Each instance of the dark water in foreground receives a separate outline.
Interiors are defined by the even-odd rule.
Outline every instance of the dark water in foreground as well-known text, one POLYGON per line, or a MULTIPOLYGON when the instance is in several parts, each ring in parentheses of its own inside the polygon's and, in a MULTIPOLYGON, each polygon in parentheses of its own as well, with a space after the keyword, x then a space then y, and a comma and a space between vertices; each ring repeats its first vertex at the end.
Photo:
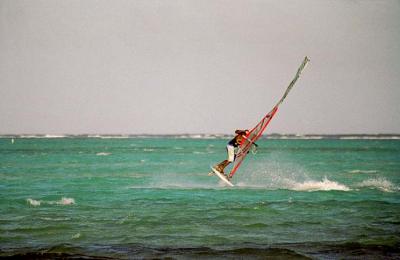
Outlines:
POLYGON ((216 177, 208 177, 209 166, 225 158, 225 139, 170 138, 18 138, 12 143, 10 138, 0 138, 0 256, 35 258, 201 258, 205 259, 236 258, 313 258, 400 259, 400 253, 400 140, 325 139, 321 140, 260 140, 258 154, 250 155, 233 180, 235 188, 228 188, 219 183, 216 177))

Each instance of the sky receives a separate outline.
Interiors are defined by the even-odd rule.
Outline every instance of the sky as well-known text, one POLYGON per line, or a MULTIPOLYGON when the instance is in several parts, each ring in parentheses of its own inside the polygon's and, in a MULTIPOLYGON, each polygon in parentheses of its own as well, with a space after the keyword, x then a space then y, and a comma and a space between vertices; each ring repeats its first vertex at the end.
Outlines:
POLYGON ((251 129, 279 100, 306 54, 311 60, 268 128, 266 133, 297 134, 359 134, 400 133, 400 1, 354 0, 222 0, 156 0, 125 1, 82 0, 0 0, 0 134, 172 134, 193 133, 230 134, 236 129, 251 129))

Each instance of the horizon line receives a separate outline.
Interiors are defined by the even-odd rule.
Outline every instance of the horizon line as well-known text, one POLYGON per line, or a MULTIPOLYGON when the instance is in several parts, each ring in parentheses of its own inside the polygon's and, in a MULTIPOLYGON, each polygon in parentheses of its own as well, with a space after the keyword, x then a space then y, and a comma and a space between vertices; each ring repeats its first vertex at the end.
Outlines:
MULTIPOLYGON (((89 137, 104 136, 130 136, 134 137, 141 136, 234 136, 234 134, 228 133, 163 133, 165 134, 159 133, 6 133, 4 134, 0 133, 0 138, 5 137, 15 137, 30 136, 34 137, 35 136, 41 137, 48 136, 50 137, 55 136, 64 137, 85 136, 89 137)), ((299 133, 271 133, 269 134, 264 134, 261 136, 299 136, 297 137, 306 136, 400 136, 400 133, 309 133, 305 134, 299 133)))

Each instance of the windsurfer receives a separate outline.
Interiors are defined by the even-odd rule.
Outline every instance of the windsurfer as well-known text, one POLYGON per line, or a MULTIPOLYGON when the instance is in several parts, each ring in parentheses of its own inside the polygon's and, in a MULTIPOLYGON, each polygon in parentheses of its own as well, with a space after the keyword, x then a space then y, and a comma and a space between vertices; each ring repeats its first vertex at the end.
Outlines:
POLYGON ((224 174, 224 169, 231 163, 235 160, 235 148, 237 148, 243 141, 249 133, 249 130, 236 130, 235 132, 236 136, 231 140, 228 143, 226 147, 227 151, 228 159, 225 160, 214 166, 215 169, 219 172, 223 174, 224 174))
POLYGON ((228 159, 221 162, 213 167, 212 166, 213 172, 208 174, 212 176, 214 172, 216 175, 232 186, 233 186, 229 181, 234 175, 243 161, 246 156, 253 147, 258 147, 255 143, 261 136, 264 131, 277 111, 279 106, 284 100, 296 82, 305 66, 309 60, 306 56, 298 69, 296 74, 292 81, 291 81, 284 94, 278 102, 267 115, 263 117, 261 121, 249 132, 248 130, 236 130, 235 132, 236 136, 227 144, 227 149, 228 159), (235 162, 235 164, 230 172, 228 177, 224 174, 224 170, 231 162, 235 162), (221 174, 227 177, 226 178, 221 178, 221 174))

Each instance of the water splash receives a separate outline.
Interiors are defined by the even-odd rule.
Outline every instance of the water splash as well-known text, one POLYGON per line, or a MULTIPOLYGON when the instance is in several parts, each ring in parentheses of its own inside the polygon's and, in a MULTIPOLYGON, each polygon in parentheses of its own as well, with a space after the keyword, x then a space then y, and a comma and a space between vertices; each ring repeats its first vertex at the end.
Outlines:
POLYGON ((334 181, 330 181, 327 177, 324 177, 323 181, 315 181, 313 180, 307 181, 300 183, 293 182, 290 186, 292 186, 289 188, 298 191, 329 191, 333 190, 344 191, 349 191, 350 189, 345 185, 334 181))
POLYGON ((32 206, 39 206, 43 204, 54 205, 52 204, 61 205, 71 205, 75 204, 75 200, 73 198, 69 198, 63 197, 58 201, 40 201, 33 199, 29 198, 26 200, 28 204, 29 204, 32 206))
POLYGON ((79 233, 77 233, 71 236, 73 237, 70 238, 74 239, 77 239, 81 237, 81 233, 77 232, 79 233))
POLYGON ((29 198, 26 200, 28 204, 30 204, 32 206, 40 206, 41 204, 41 202, 30 198, 29 198))
POLYGON ((393 183, 386 179, 381 177, 377 177, 379 178, 373 178, 365 180, 358 184, 357 186, 361 188, 368 188, 377 189, 386 192, 393 192, 397 190, 399 190, 400 189, 393 184, 393 183))
POLYGON ((244 187, 265 188, 273 190, 280 189, 285 189, 299 191, 330 191, 334 190, 343 191, 350 191, 351 189, 345 185, 335 181, 330 180, 325 176, 323 180, 316 180, 315 177, 309 177, 308 173, 301 166, 288 164, 282 164, 278 162, 268 162, 263 165, 259 164, 251 167, 250 172, 249 170, 240 177, 240 181, 238 181, 238 186, 244 187))
POLYGON ((112 153, 104 152, 100 152, 95 154, 98 156, 107 156, 111 154, 112 153))
POLYGON ((72 198, 61 197, 63 198, 60 201, 56 202, 57 204, 62 205, 70 205, 75 204, 75 200, 72 198))

